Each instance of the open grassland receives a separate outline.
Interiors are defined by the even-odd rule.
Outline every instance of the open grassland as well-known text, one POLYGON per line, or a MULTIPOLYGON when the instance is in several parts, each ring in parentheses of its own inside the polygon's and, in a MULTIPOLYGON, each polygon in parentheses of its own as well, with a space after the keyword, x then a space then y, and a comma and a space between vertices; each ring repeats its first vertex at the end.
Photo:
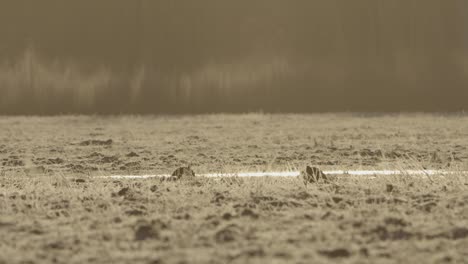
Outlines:
POLYGON ((304 164, 313 164, 325 169, 398 169, 402 167, 419 169, 423 168, 460 170, 468 167, 468 116, 397 115, 387 116, 372 116, 345 114, 301 115, 277 115, 250 114, 246 115, 221 115, 140 117, 136 116, 110 117, 88 116, 40 117, 0 117, 0 173, 13 176, 42 174, 68 176, 72 174, 97 175, 131 173, 169 173, 180 165, 192 164, 196 172, 251 171, 265 171, 303 168, 304 164))
POLYGON ((463 170, 467 168, 468 116, 403 115, 369 116, 347 114, 301 115, 274 115, 251 114, 166 117, 99 117, 95 116, 33 117, 0 117, 0 263, 327 263, 468 263, 468 178, 460 175, 421 177, 391 176, 372 179, 361 177, 332 177, 330 182, 305 185, 298 178, 235 178, 215 179, 199 178, 168 182, 156 179, 138 180, 96 179, 93 175, 153 173, 169 173, 180 165, 191 164, 196 172, 302 169, 305 164, 314 164, 323 169, 395 168, 463 170))
POLYGON ((330 183, 304 186, 301 180, 280 178, 240 179, 200 179, 178 182, 160 182, 156 180, 100 180, 63 178, 2 180, 0 196, 0 263, 337 263, 452 263, 468 263, 468 188, 466 179, 452 176, 431 181, 418 178, 393 177, 374 180, 366 179, 338 178, 330 183))

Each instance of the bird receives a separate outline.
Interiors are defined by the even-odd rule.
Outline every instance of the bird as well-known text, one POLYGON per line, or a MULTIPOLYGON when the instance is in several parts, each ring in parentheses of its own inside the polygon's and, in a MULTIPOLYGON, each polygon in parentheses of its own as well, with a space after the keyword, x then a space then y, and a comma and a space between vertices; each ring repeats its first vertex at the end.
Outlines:
POLYGON ((320 181, 322 181, 327 182, 328 180, 327 176, 318 168, 316 167, 307 166, 305 170, 306 171, 301 171, 301 176, 303 180, 305 185, 306 185, 309 183, 316 183, 320 181))
POLYGON ((190 178, 195 177, 195 172, 192 170, 190 164, 189 166, 181 167, 177 168, 171 175, 172 180, 178 180, 182 178, 190 178))

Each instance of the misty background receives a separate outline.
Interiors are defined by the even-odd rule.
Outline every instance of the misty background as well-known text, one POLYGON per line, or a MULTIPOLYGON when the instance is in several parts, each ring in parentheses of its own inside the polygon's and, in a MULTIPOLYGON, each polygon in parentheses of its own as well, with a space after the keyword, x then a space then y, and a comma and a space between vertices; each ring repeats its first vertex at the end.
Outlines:
POLYGON ((0 0, 0 114, 119 113, 184 113, 261 111, 270 112, 379 111, 461 111, 468 107, 468 0, 290 0, 239 0, 185 0, 175 1, 153 0, 40 0, 0 0))

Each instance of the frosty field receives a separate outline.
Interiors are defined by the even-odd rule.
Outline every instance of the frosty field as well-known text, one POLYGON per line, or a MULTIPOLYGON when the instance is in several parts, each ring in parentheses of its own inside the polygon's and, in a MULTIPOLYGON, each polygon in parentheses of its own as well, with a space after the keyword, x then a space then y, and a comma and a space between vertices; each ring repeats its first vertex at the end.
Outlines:
POLYGON ((312 263, 468 263, 468 176, 459 174, 421 178, 404 175, 381 176, 374 178, 351 176, 332 177, 330 182, 305 185, 297 177, 213 178, 199 178, 168 182, 157 179, 107 179, 94 176, 133 174, 167 174, 180 166, 191 165, 196 173, 217 173, 251 171, 288 171, 301 170, 308 164, 327 170, 376 169, 439 169, 464 172, 468 167, 468 115, 397 114, 392 115, 345 114, 289 115, 247 114, 241 115, 161 116, 122 116, 0 117, 0 253, 0 263, 312 263))

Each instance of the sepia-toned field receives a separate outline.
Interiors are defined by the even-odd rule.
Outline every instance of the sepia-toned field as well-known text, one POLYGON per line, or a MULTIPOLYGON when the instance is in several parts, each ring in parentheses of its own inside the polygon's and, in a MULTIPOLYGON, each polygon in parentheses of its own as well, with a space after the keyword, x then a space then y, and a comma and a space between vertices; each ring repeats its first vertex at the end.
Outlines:
POLYGON ((355 176, 335 176, 327 183, 305 185, 299 178, 200 178, 169 182, 156 179, 136 180, 93 178, 105 175, 170 173, 179 166, 191 164, 196 173, 251 171, 298 170, 309 164, 325 169, 443 169, 459 171, 468 169, 468 115, 399 115, 337 114, 293 115, 245 114, 241 115, 166 116, 126 116, 0 117, 0 263, 328 263, 468 263, 468 177, 456 174, 443 177, 380 176, 375 179, 355 176))

